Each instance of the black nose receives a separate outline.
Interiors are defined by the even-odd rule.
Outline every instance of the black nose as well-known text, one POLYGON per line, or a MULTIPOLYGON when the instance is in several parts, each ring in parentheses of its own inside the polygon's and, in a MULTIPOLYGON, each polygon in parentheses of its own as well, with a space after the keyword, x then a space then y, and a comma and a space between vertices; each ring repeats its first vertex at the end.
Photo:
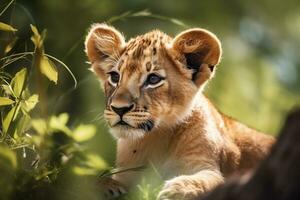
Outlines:
POLYGON ((126 113, 133 109, 134 105, 132 104, 131 106, 127 107, 117 107, 111 106, 111 109, 121 117, 126 113))

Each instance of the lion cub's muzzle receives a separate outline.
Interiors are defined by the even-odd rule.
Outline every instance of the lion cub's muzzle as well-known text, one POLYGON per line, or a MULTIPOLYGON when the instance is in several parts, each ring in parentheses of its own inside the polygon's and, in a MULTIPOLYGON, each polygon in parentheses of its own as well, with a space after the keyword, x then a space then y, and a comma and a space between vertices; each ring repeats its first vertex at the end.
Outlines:
POLYGON ((135 104, 132 104, 128 106, 117 107, 116 105, 111 105, 110 108, 106 109, 104 113, 106 118, 108 122, 111 127, 121 127, 129 129, 129 128, 136 129, 141 129, 147 132, 152 130, 154 126, 154 121, 150 118, 150 113, 145 110, 141 110, 137 109, 136 108, 135 104))
POLYGON ((120 107, 116 107, 112 105, 111 104, 111 109, 117 114, 119 115, 122 120, 122 116, 133 109, 134 108, 134 104, 129 105, 131 106, 120 107))

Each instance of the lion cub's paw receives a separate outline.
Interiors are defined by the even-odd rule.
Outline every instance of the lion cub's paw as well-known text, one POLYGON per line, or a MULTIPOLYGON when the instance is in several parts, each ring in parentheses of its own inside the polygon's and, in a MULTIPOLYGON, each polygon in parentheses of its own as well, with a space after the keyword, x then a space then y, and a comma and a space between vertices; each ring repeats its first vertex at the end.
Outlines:
POLYGON ((160 200, 179 200, 192 199, 196 197, 199 193, 199 191, 198 191, 193 188, 189 188, 188 179, 188 178, 184 176, 180 176, 167 181, 162 189, 159 193, 157 199, 160 200))
POLYGON ((99 183, 103 193, 104 193, 105 199, 114 199, 119 197, 127 193, 127 192, 125 188, 122 184, 115 180, 111 178, 105 178, 105 179, 100 181, 99 183))

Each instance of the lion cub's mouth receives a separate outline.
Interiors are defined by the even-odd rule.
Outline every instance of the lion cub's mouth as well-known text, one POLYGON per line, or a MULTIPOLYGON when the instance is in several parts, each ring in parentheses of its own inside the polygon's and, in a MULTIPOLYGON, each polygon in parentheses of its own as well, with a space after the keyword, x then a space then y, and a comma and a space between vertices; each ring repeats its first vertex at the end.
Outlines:
POLYGON ((131 125, 123 120, 120 120, 120 121, 116 123, 117 124, 113 125, 113 127, 117 127, 117 126, 126 128, 141 129, 147 132, 151 131, 152 130, 154 126, 154 122, 152 120, 148 120, 144 122, 137 125, 137 127, 135 127, 131 125))
POLYGON ((154 122, 151 120, 147 120, 147 121, 138 125, 138 128, 145 130, 147 132, 151 131, 152 130, 154 126, 154 122))
POLYGON ((121 120, 114 125, 115 126, 119 125, 124 126, 128 126, 133 128, 131 125, 126 122, 122 120, 121 120))

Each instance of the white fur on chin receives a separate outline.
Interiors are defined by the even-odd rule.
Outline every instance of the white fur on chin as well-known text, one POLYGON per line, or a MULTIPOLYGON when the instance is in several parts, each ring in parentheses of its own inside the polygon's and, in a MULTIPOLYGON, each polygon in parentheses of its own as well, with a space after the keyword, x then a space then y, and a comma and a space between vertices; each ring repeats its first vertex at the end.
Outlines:
POLYGON ((144 130, 140 129, 128 128, 121 127, 117 126, 119 127, 111 127, 110 129, 110 133, 117 139, 121 138, 126 139, 131 139, 133 140, 141 138, 146 134, 147 134, 144 130))

